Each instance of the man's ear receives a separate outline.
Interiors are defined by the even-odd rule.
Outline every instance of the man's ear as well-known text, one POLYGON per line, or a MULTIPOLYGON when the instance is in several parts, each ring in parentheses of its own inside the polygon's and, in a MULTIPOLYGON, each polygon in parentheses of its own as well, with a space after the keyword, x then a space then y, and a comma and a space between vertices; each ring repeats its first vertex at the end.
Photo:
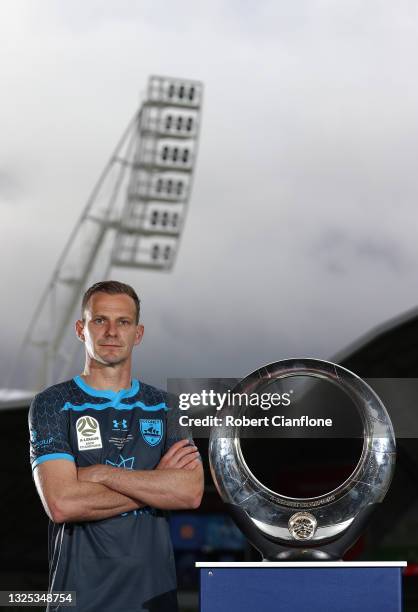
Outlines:
POLYGON ((85 342, 84 329, 84 321, 82 320, 77 320, 75 324, 75 328, 76 334, 79 340, 84 343, 85 342))
POLYGON ((141 341, 144 334, 144 326, 138 323, 136 331, 135 345, 138 345, 141 341))

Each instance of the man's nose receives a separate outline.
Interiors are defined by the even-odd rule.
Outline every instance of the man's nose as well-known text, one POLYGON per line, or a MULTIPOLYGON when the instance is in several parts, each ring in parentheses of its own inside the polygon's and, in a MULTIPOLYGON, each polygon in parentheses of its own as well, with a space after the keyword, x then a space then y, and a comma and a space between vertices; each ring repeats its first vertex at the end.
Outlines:
POLYGON ((106 329, 106 335, 109 336, 116 336, 117 334, 117 326, 116 322, 108 321, 106 329))

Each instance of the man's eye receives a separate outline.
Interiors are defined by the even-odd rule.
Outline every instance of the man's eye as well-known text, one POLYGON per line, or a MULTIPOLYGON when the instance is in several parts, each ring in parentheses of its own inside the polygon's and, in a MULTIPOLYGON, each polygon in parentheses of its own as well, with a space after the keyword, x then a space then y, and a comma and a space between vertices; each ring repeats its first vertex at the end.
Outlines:
POLYGON ((103 322, 103 319, 101 318, 96 318, 95 317, 94 322, 100 324, 103 322))
POLYGON ((121 323, 121 325, 126 326, 130 324, 131 323, 127 320, 122 320, 121 323))

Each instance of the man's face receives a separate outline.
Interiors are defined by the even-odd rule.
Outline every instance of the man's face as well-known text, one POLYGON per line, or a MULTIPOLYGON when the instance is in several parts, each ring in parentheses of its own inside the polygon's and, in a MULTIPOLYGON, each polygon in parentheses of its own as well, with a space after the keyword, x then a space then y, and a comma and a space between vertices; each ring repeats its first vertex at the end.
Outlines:
POLYGON ((113 366, 122 363, 130 358, 134 346, 141 341, 144 329, 142 325, 136 325, 136 311, 135 304, 132 298, 125 294, 119 294, 113 295, 102 292, 98 292, 92 295, 84 310, 84 321, 80 320, 76 322, 76 332, 81 341, 85 343, 86 351, 91 358, 104 365, 113 366))

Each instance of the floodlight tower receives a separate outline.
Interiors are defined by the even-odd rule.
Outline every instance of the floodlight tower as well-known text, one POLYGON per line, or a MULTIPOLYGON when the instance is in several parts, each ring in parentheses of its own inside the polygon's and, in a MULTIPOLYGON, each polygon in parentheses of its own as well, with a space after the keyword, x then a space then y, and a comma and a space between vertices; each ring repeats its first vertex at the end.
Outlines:
POLYGON ((41 388, 68 377, 77 348, 70 322, 77 318, 76 311, 86 288, 92 283, 109 277, 113 267, 127 267, 169 271, 174 264, 187 212, 196 161, 203 96, 202 82, 153 75, 149 79, 146 99, 129 124, 101 175, 77 223, 72 232, 32 318, 22 344, 10 381, 13 387, 18 369, 32 362, 29 354, 34 348, 43 352, 42 366, 37 369, 36 381, 28 383, 33 388, 41 388))
POLYGON ((143 105, 138 128, 139 134, 128 189, 126 203, 119 225, 110 262, 112 266, 128 266, 166 270, 173 266, 187 210, 196 158, 203 89, 201 83, 179 81, 153 76, 149 81, 147 101, 143 105))

